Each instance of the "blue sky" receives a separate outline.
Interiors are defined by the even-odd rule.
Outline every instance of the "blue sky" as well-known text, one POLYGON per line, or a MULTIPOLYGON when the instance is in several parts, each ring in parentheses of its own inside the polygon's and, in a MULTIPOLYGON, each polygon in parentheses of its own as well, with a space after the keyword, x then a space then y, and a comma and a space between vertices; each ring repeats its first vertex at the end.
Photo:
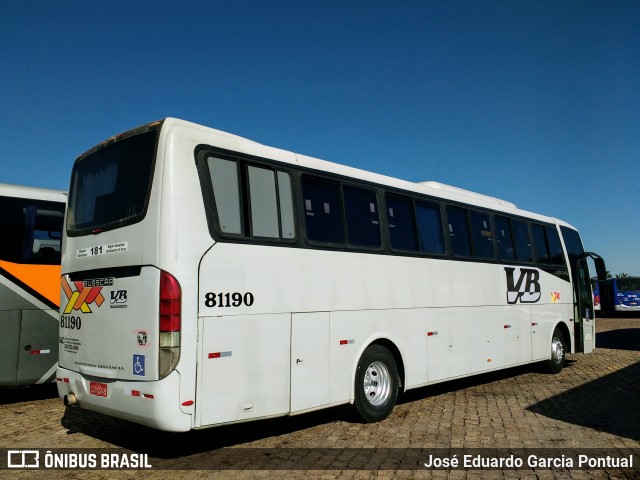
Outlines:
POLYGON ((74 158, 100 141, 135 126, 170 115, 241 135, 265 144, 413 181, 434 180, 506 199, 522 208, 564 219, 580 229, 586 248, 603 255, 611 272, 640 275, 640 172, 640 1, 354 1, 148 1, 4 0, 0 28, 0 182, 65 189, 74 158))

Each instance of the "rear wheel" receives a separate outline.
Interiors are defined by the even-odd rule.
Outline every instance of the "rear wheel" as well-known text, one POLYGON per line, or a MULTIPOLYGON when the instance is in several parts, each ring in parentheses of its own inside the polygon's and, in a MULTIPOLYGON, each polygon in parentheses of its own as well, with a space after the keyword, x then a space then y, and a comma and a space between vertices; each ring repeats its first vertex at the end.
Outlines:
POLYGON ((563 334, 557 327, 553 333, 551 344, 550 358, 547 362, 548 369, 553 373, 559 373, 563 369, 565 361, 565 343, 563 334))
POLYGON ((379 345, 371 345, 363 353, 358 363, 354 384, 355 390, 355 398, 354 405, 361 418, 367 422, 375 422, 383 420, 389 416, 395 405, 398 393, 398 372, 394 358, 387 349, 379 345))

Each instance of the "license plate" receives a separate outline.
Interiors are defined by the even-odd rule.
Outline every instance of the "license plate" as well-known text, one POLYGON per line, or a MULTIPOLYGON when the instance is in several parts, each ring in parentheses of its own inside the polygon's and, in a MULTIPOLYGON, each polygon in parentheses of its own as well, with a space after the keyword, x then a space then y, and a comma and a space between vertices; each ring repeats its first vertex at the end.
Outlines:
POLYGON ((107 384, 98 382, 90 382, 89 389, 89 393, 92 395, 103 397, 107 397, 107 384))

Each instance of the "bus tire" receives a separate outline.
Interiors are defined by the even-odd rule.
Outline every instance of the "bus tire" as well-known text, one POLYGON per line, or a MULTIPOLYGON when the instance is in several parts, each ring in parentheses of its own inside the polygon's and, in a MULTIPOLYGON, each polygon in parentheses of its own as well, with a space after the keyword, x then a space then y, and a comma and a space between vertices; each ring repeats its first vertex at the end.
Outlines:
POLYGON ((552 336, 551 345, 550 357, 547 361, 547 366, 551 373, 557 374, 563 369, 565 361, 565 356, 566 348, 563 333, 557 328, 555 328, 552 336))
POLYGON ((388 417, 394 408, 397 399, 399 382, 397 366, 393 357, 387 349, 379 345, 370 345, 363 353, 359 360, 356 371, 354 383, 354 405, 357 412, 364 421, 369 423, 381 421, 388 417))

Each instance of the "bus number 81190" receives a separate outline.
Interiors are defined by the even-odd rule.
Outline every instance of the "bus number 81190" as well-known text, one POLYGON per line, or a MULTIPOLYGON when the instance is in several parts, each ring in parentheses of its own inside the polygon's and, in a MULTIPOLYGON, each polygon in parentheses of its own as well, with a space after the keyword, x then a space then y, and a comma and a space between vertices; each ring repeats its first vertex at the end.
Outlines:
POLYGON ((252 306, 254 302, 254 295, 250 292, 245 293, 243 294, 238 292, 230 293, 220 292, 222 293, 207 292, 205 296, 205 307, 219 307, 224 308, 229 307, 252 306))

